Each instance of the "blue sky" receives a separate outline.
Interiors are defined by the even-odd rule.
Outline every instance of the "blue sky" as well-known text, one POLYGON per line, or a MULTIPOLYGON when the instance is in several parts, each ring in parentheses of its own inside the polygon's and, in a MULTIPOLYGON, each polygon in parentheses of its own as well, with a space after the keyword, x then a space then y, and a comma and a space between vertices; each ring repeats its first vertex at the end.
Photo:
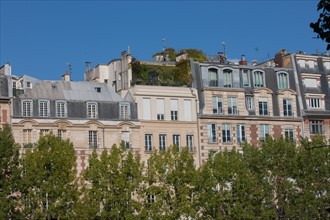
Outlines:
POLYGON ((176 49, 193 48, 202 49, 207 55, 214 55, 223 50, 221 42, 225 42, 227 56, 232 59, 239 58, 244 53, 248 62, 254 59, 265 61, 269 55, 272 59, 275 53, 284 47, 289 52, 305 51, 307 53, 325 52, 326 44, 319 39, 314 39, 315 35, 309 26, 309 22, 315 22, 319 16, 316 7, 318 0, 274 1, 235 1, 173 1, 73 1, 30 1, 0 0, 1 7, 0 22, 0 65, 10 62, 13 74, 18 75, 26 74, 44 80, 58 80, 67 68, 69 62, 72 66, 72 80, 83 80, 83 75, 85 68, 85 61, 89 61, 94 65, 108 63, 111 59, 119 58, 122 51, 126 50, 130 45, 132 55, 140 60, 152 60, 152 54, 162 50, 163 43, 162 39, 166 38, 166 47, 171 47, 176 49))

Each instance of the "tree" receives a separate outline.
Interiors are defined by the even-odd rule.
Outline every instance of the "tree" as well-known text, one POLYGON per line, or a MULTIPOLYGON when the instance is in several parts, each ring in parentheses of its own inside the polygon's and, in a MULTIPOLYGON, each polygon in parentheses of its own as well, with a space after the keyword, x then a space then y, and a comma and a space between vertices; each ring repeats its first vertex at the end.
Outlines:
POLYGON ((12 133, 11 127, 7 123, 2 130, 0 128, 0 219, 14 218, 18 218, 20 215, 20 211, 21 207, 20 202, 20 172, 20 164, 18 147, 15 143, 12 133))
POLYGON ((121 218, 126 219, 134 219, 140 213, 140 205, 136 198, 136 193, 142 181, 142 171, 143 165, 140 161, 139 155, 134 157, 131 151, 125 151, 125 147, 123 144, 119 147, 113 145, 108 153, 107 149, 104 149, 99 158, 95 149, 89 160, 89 166, 86 171, 85 175, 85 179, 90 183, 90 187, 87 187, 86 192, 83 198, 84 202, 85 212, 83 216, 86 219, 91 219, 97 216, 103 219, 117 219, 121 218))
POLYGON ((26 218, 33 219, 71 219, 75 218, 74 209, 79 197, 75 175, 76 175, 76 158, 73 144, 67 140, 63 140, 51 134, 40 138, 34 149, 27 151, 23 158, 23 180, 22 178, 24 205, 23 212, 26 218))
POLYGON ((327 48, 327 50, 330 50, 330 0, 320 0, 320 1, 317 6, 317 11, 321 11, 321 12, 318 19, 315 23, 310 23, 310 26, 317 35, 317 37, 322 39, 323 40, 328 43, 327 48))
POLYGON ((188 149, 189 148, 183 148, 180 152, 178 146, 173 146, 166 151, 154 152, 148 160, 148 167, 146 173, 146 183, 143 189, 144 209, 141 216, 146 219, 148 218, 155 219, 174 219, 187 218, 195 216, 195 211, 192 205, 194 188, 194 179, 196 175, 196 171, 193 158, 188 149))

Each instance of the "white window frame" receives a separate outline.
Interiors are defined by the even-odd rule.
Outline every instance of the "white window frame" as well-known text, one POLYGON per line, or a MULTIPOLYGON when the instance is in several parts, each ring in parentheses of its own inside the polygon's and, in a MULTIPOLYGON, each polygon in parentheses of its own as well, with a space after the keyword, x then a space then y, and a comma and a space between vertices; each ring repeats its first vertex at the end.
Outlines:
POLYGON ((145 151, 147 152, 151 152, 153 149, 153 135, 151 134, 145 134, 145 151))
POLYGON ((126 120, 124 119, 130 119, 130 104, 128 103, 120 103, 119 110, 120 108, 120 119, 126 120))
POLYGON ((33 101, 31 100, 22 100, 22 116, 25 117, 29 117, 33 116, 33 101))
POLYGON ((50 115, 50 107, 49 109, 50 104, 49 100, 40 100, 38 101, 39 117, 49 117, 50 115))
POLYGON ((144 98, 142 99, 143 103, 143 119, 148 120, 152 119, 151 118, 151 99, 149 98, 144 98))
POLYGON ((321 100, 322 102, 321 98, 317 97, 309 97, 308 100, 308 108, 315 109, 320 109, 321 107, 321 100))
POLYGON ((67 116, 67 102, 63 100, 57 100, 55 101, 56 111, 56 117, 59 118, 66 118, 67 116))
POLYGON ((222 114, 223 112, 223 108, 222 97, 220 96, 214 96, 212 97, 213 109, 213 114, 222 114))
POLYGON ((229 96, 227 97, 228 105, 228 114, 231 115, 237 115, 238 113, 238 109, 237 96, 229 96))
POLYGON ((157 120, 164 120, 165 108, 165 100, 163 99, 156 99, 156 103, 157 115, 157 120))
POLYGON ((173 141, 173 145, 175 145, 179 147, 180 148, 181 147, 180 144, 180 135, 178 134, 174 134, 172 135, 173 141))
POLYGON ((86 105, 87 109, 86 107, 87 113, 87 118, 92 119, 96 119, 98 116, 98 106, 96 102, 87 102, 86 105))
POLYGON ((57 132, 57 137, 59 137, 61 139, 65 139, 66 137, 66 130, 62 129, 58 129, 57 132))
POLYGON ((323 134, 323 120, 310 120, 309 123, 310 130, 310 134, 323 134))
POLYGON ((227 88, 231 88, 233 85, 232 86, 233 82, 233 71, 230 69, 224 69, 223 72, 223 87, 227 88))
POLYGON ((283 99, 283 115, 286 117, 292 117, 293 115, 292 100, 290 99, 283 99))
POLYGON ((261 116, 268 116, 269 114, 268 103, 268 99, 266 98, 259 98, 258 103, 258 108, 260 117, 261 116))
POLYGON ((98 132, 95 130, 91 130, 89 131, 88 132, 88 139, 89 147, 90 149, 94 149, 98 147, 98 132))
POLYGON ((126 149, 130 149, 131 145, 130 147, 130 132, 128 131, 122 131, 121 134, 121 139, 122 143, 124 143, 126 149))
POLYGON ((285 139, 289 140, 293 142, 295 138, 294 137, 294 129, 291 127, 286 127, 284 130, 284 135, 285 139))
POLYGON ((236 127, 236 131, 237 143, 244 143, 246 141, 245 128, 245 124, 237 124, 236 127))
POLYGON ((246 96, 246 106, 247 110, 254 110, 254 97, 252 96, 246 96))
POLYGON ((219 86, 218 77, 218 70, 214 68, 209 68, 208 71, 208 83, 209 87, 217 87, 219 86))
POLYGON ((250 83, 249 70, 244 69, 243 71, 242 69, 242 83, 243 87, 250 87, 250 83))
POLYGON ((231 143, 231 124, 222 124, 222 143, 228 144, 231 143))
POLYGON ((185 121, 192 121, 192 103, 190 99, 185 99, 184 102, 184 117, 185 121))
POLYGON ((167 137, 166 136, 168 135, 164 134, 159 134, 159 150, 162 151, 166 151, 166 141, 167 137))
POLYGON ((171 99, 170 102, 171 119, 172 120, 178 120, 178 100, 176 99, 171 99))
POLYGON ((217 143, 217 131, 216 126, 217 128, 216 124, 209 124, 207 125, 208 137, 208 143, 217 143))
POLYGON ((261 88, 266 87, 265 82, 265 73, 263 71, 259 70, 255 70, 254 72, 253 70, 253 84, 255 88, 261 88))
POLYGON ((270 135, 270 128, 268 124, 260 124, 260 139, 261 141, 265 141, 266 136, 269 135, 270 135))
POLYGON ((289 88, 289 74, 286 72, 278 72, 277 75, 278 89, 282 89, 289 88))
POLYGON ((32 142, 32 129, 23 129, 23 145, 31 144, 32 142))
POLYGON ((193 135, 191 134, 187 134, 186 137, 186 144, 189 150, 190 151, 194 151, 195 150, 193 144, 193 135))

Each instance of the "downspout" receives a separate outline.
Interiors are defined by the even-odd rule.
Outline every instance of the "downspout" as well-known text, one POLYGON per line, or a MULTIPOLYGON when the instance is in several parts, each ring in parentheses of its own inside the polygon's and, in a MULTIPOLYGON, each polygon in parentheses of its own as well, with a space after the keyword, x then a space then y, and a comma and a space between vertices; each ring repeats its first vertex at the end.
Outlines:
POLYGON ((194 93, 192 89, 191 90, 192 95, 195 97, 195 105, 197 120, 197 137, 198 141, 197 145, 198 153, 198 158, 199 164, 198 162, 198 167, 201 167, 201 158, 200 141, 200 124, 198 115, 199 113, 198 108, 199 104, 198 101, 197 94, 194 93))
POLYGON ((301 91, 300 89, 299 78, 297 70, 295 58, 295 54, 291 54, 291 60, 294 73, 295 83, 297 90, 298 99, 300 111, 300 116, 302 119, 302 126, 301 124, 302 130, 302 137, 305 137, 305 135, 304 120, 303 115, 304 113, 302 101, 301 91))

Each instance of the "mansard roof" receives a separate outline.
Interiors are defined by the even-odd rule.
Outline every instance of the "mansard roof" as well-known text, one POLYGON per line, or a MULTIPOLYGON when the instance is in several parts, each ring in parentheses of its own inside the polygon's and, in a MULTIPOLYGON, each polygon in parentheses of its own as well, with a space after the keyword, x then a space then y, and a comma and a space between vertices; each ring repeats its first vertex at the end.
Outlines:
POLYGON ((25 94, 20 95, 19 98, 24 99, 39 99, 56 100, 79 101, 86 101, 117 102, 124 101, 122 97, 114 91, 114 89, 103 83, 79 81, 80 82, 66 81, 41 81, 32 88, 32 89, 25 94))

